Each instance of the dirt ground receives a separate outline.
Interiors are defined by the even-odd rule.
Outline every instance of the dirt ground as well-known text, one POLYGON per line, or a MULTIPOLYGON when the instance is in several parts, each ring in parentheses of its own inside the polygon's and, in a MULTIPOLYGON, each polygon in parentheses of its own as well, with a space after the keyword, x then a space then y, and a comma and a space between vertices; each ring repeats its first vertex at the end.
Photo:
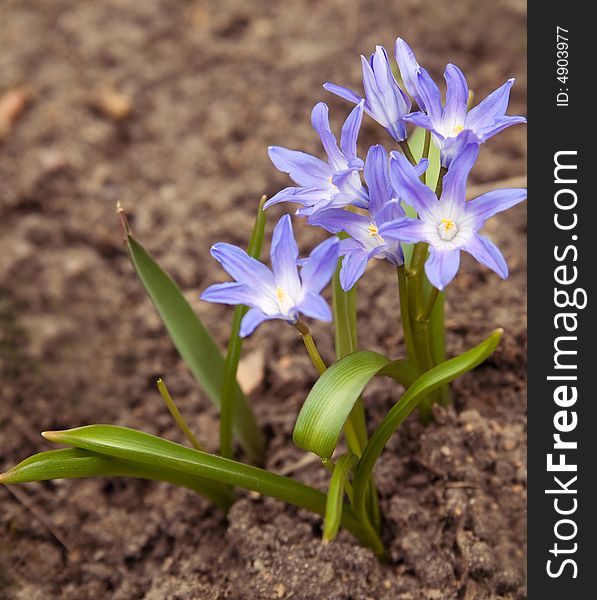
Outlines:
MULTIPOLYGON (((525 114, 525 3, 518 0, 473 1, 301 0, 280 3, 261 0, 53 0, 1 0, 0 13, 0 171, 0 469, 48 447, 38 432, 97 422, 125 425, 182 441, 153 385, 162 374, 184 413, 210 450, 217 446, 217 414, 177 356, 124 251, 115 213, 117 199, 126 207, 135 234, 173 276, 223 348, 232 309, 200 302, 198 292, 224 276, 207 252, 213 242, 247 243, 258 198, 288 184, 268 161, 266 147, 274 143, 320 154, 318 140, 309 126, 309 110, 319 99, 329 102, 337 126, 350 108, 321 89, 324 80, 359 88, 359 54, 371 52, 377 42, 391 48, 396 34, 405 37, 436 78, 449 60, 463 67, 479 99, 512 75, 517 77, 510 114, 525 114)), ((526 212, 522 206, 489 222, 488 234, 501 246, 512 270, 508 284, 467 258, 448 294, 448 348, 451 355, 477 343, 497 325, 506 328, 503 344, 487 363, 455 384, 455 407, 436 411, 436 422, 424 430, 414 417, 401 428, 380 460, 376 472, 385 519, 383 535, 390 548, 391 564, 380 564, 345 533, 331 546, 320 545, 320 519, 272 500, 245 494, 225 519, 203 499, 165 484, 118 480, 57 481, 18 487, 18 498, 0 487, 0 598, 21 599, 198 599, 452 600, 519 599, 525 597, 525 476, 526 212)), ((281 323, 271 321, 246 342, 244 355, 257 375, 250 399, 269 439, 268 467, 286 471, 304 455, 290 441, 296 414, 315 376, 295 331, 281 323)), ((360 345, 398 358, 403 352, 393 271, 388 264, 374 260, 359 291, 360 345)), ((525 173, 525 129, 518 126, 485 144, 472 183, 493 182, 525 173)), ((373 425, 396 399, 399 389, 388 380, 375 380, 364 396, 373 425)), ((314 332, 326 360, 332 360, 332 327, 315 323, 314 332)), ((294 475, 323 489, 328 476, 315 462, 294 475)), ((296 220, 301 249, 307 252, 322 235, 296 220)), ((391 142, 371 120, 365 119, 361 142, 391 142)), ((289 207, 275 207, 268 224, 269 233, 277 217, 289 207)))

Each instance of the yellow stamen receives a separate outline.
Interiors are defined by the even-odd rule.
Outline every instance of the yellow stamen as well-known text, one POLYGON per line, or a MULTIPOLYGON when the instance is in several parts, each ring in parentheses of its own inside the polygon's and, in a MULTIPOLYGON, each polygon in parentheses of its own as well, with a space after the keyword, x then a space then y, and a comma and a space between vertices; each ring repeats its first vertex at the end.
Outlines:
POLYGON ((282 288, 278 287, 276 290, 276 296, 279 303, 282 303, 286 297, 286 293, 285 292, 282 288))
POLYGON ((455 228, 456 226, 454 220, 447 218, 441 218, 441 223, 445 231, 450 231, 450 230, 455 228))
POLYGON ((456 136, 464 130, 464 126, 462 125, 458 125, 454 127, 453 132, 452 132, 454 136, 456 136))
POLYGON ((379 235, 379 231, 377 226, 373 224, 370 224, 367 228, 368 231, 371 236, 375 237, 379 235))

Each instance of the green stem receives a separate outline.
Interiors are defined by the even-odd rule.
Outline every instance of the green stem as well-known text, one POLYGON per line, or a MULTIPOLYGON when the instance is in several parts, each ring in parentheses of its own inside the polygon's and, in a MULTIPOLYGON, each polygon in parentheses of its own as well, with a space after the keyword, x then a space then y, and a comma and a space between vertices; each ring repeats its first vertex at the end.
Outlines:
MULTIPOLYGON (((236 376, 242 349, 243 341, 239 334, 241 322, 249 308, 238 304, 234 311, 224 370, 224 377, 221 395, 220 420, 220 455, 230 459, 233 455, 233 428, 235 413, 235 398, 236 376)), ((252 258, 259 258, 263 242, 266 217, 263 207, 267 197, 262 196, 259 203, 257 215, 253 228, 247 252, 252 258)))
POLYGON ((408 286, 405 266, 404 265, 397 268, 397 272, 399 289, 399 299, 401 311, 402 324, 403 334, 407 350, 407 355, 411 363, 418 372, 417 358, 412 331, 408 300, 408 286))
MULTIPOLYGON (((416 244, 413 253, 411 273, 408 279, 408 308, 412 332, 413 343, 416 360, 418 375, 422 375, 434 366, 429 339, 428 322, 416 318, 424 312, 425 299, 424 288, 424 267, 427 255, 427 244, 421 242, 416 244)), ((419 405, 421 419, 424 423, 428 423, 431 417, 431 409, 434 399, 433 395, 428 395, 419 405)))
MULTIPOLYGON (((347 292, 342 289, 339 278, 341 266, 340 260, 333 281, 333 307, 335 324, 336 350, 337 360, 358 350, 358 344, 356 310, 356 286, 347 292)), ((346 421, 344 431, 348 447, 352 453, 359 457, 368 441, 364 404, 362 397, 358 397, 346 421)), ((362 520, 374 524, 378 529, 381 522, 379 505, 376 487, 372 476, 368 482, 368 491, 367 514, 362 516, 362 520)))
POLYGON ((404 141, 400 141, 399 144, 405 156, 413 166, 417 166, 417 162, 408 144, 408 142, 404 141))
MULTIPOLYGON (((426 160, 429 156, 431 140, 431 133, 429 130, 425 130, 424 144, 423 149, 422 158, 426 160)), ((425 171, 421 176, 422 183, 426 184, 427 178, 427 172, 425 171)))
MULTIPOLYGON (((356 312, 356 286, 346 293, 342 288, 339 279, 339 274, 341 267, 340 261, 333 282, 333 306, 335 322, 336 350, 336 357, 339 359, 358 350, 356 312)), ((363 400, 359 398, 355 404, 347 420, 345 431, 350 450, 359 457, 368 440, 363 400)))
POLYGON ((422 304, 424 300, 424 267, 428 251, 428 245, 423 242, 419 242, 414 247, 411 265, 411 270, 408 285, 412 306, 409 306, 411 320, 415 320, 420 311, 419 308, 422 304))
MULTIPOLYGON (((336 470, 337 466, 331 459, 323 458, 322 463, 332 476, 336 470)), ((352 505, 353 499, 353 489, 350 481, 346 478, 343 485, 345 491, 352 505)), ((351 454, 354 458, 354 464, 349 468, 353 468, 356 464, 356 457, 351 454)))
MULTIPOLYGON (((434 359, 434 364, 438 364, 445 360, 445 334, 444 311, 444 294, 442 294, 440 301, 435 303, 435 310, 432 309, 429 314, 432 321, 429 330, 430 340, 432 347, 432 355, 434 359)), ((443 406, 450 406, 452 399, 449 383, 445 383, 438 391, 439 401, 443 406)), ((448 171, 446 167, 441 167, 438 176, 435 193, 439 201, 443 191, 443 180, 448 171)))
POLYGON ((432 287, 432 288, 427 301, 427 304, 423 312, 418 316, 418 320, 428 322, 430 318, 440 291, 436 287, 432 287))
POLYGON ((436 196, 440 199, 443 189, 443 180, 448 171, 448 169, 442 166, 440 169, 436 186, 435 191, 436 196))
POLYGON ((226 458, 231 458, 233 455, 233 426, 235 409, 234 404, 235 397, 234 392, 236 380, 236 375, 241 354, 243 341, 239 335, 240 325, 243 318, 247 311, 247 307, 239 305, 234 310, 231 330, 224 370, 224 377, 222 389, 222 396, 220 412, 220 455, 226 458))
POLYGON ((190 429, 171 396, 164 381, 161 378, 157 380, 157 387, 171 415, 176 423, 191 445, 197 450, 204 451, 199 441, 190 429))
POLYGON ((318 351, 310 330, 306 324, 299 320, 294 325, 301 335, 302 338, 307 351, 312 362, 319 375, 322 375, 326 370, 326 366, 318 351))

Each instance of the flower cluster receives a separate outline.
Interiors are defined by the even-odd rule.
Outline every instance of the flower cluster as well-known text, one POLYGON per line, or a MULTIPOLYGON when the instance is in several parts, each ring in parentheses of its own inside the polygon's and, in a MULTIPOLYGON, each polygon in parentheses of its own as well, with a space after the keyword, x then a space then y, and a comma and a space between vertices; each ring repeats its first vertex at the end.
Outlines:
POLYGON ((436 290, 444 290, 459 270, 461 249, 505 279, 509 271, 501 251, 486 237, 478 233, 488 218, 526 199, 526 189, 496 190, 466 202, 466 180, 477 158, 481 144, 510 125, 527 122, 524 117, 505 115, 514 79, 510 79, 469 111, 469 88, 463 72, 452 63, 445 67, 446 92, 443 104, 440 89, 403 39, 396 39, 395 54, 404 90, 395 78, 387 51, 379 45, 369 59, 362 57, 364 95, 328 82, 323 88, 355 104, 342 127, 339 143, 330 127, 328 106, 321 101, 312 110, 311 123, 321 140, 328 161, 299 151, 272 145, 268 151, 274 166, 288 174, 296 185, 282 189, 265 204, 265 208, 285 201, 300 204, 295 214, 306 217, 309 224, 339 235, 321 243, 306 260, 300 261, 288 214, 276 225, 271 254, 273 271, 234 246, 216 243, 211 252, 236 282, 213 285, 201 296, 208 301, 232 304, 245 304, 252 308, 243 319, 241 335, 249 335, 261 321, 278 318, 295 324, 300 313, 317 319, 330 320, 330 311, 320 293, 331 278, 338 257, 343 257, 340 278, 342 288, 349 291, 363 274, 370 258, 384 259, 398 267, 404 264, 403 243, 423 243, 428 246, 425 274, 436 290), (408 146, 409 125, 423 128, 440 152, 440 179, 432 189, 423 182, 429 162, 425 156, 417 164, 408 146), (364 112, 385 128, 401 149, 388 152, 380 144, 370 148, 364 161, 357 156, 357 141, 364 112), (408 217, 406 207, 413 209, 408 217))

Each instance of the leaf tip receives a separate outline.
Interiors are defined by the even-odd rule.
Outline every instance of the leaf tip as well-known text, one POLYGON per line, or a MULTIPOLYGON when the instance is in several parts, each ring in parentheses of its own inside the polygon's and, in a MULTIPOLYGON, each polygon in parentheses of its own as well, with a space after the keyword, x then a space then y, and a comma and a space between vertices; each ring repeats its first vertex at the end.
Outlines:
POLYGON ((41 436, 45 439, 52 442, 58 442, 60 439, 60 431, 43 431, 45 432, 41 432, 41 436))
POLYGON ((125 239, 131 236, 131 232, 130 228, 125 211, 120 201, 117 201, 116 206, 116 211, 118 215, 125 239))
POLYGON ((14 483, 15 476, 15 472, 18 468, 18 466, 14 466, 7 471, 0 474, 0 484, 9 485, 14 483))

